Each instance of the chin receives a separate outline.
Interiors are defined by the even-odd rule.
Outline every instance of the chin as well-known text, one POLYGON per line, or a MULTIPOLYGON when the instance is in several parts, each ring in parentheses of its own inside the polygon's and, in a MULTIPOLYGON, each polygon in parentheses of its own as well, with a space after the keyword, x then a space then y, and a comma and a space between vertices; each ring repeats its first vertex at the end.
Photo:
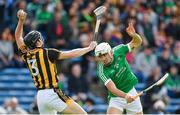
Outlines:
POLYGON ((111 62, 104 62, 105 65, 107 65, 111 62))

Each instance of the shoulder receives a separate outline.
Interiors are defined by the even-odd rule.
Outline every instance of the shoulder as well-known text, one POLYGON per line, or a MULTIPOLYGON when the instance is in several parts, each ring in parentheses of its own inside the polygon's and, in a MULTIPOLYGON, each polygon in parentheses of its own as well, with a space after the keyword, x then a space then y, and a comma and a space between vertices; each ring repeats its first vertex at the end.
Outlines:
POLYGON ((53 48, 44 48, 47 50, 54 50, 59 51, 57 49, 53 48))
POLYGON ((61 53, 61 51, 54 48, 44 48, 47 52, 51 54, 52 53, 61 53))
POLYGON ((130 45, 128 44, 121 44, 113 48, 113 50, 118 50, 118 49, 122 50, 126 49, 131 50, 130 47, 130 45))
POLYGON ((103 66, 103 63, 99 62, 96 64, 99 66, 103 66))
POLYGON ((54 48, 48 48, 47 50, 50 52, 55 52, 62 53, 62 51, 54 48))
POLYGON ((119 45, 114 47, 113 50, 114 51, 115 51, 122 48, 124 45, 125 44, 121 44, 119 45))
POLYGON ((28 49, 25 45, 21 45, 23 46, 19 47, 19 49, 18 49, 21 54, 27 53, 28 49))
POLYGON ((123 54, 123 55, 131 51, 131 49, 129 45, 130 44, 121 44, 113 48, 113 52, 119 54, 123 54))
POLYGON ((26 58, 26 55, 28 51, 28 48, 24 45, 18 48, 18 53, 21 57, 23 60, 23 62, 26 58))
POLYGON ((48 51, 48 56, 51 61, 54 62, 54 61, 59 59, 59 56, 61 53, 62 52, 58 50, 53 48, 46 48, 47 53, 48 51))

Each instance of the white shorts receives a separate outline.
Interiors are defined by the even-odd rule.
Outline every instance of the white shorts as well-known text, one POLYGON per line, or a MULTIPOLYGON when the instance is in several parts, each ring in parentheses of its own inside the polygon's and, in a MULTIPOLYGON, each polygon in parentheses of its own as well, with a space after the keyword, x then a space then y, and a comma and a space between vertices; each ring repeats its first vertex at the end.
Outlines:
MULTIPOLYGON (((126 109, 127 114, 133 114, 137 113, 142 112, 142 106, 140 100, 140 98, 138 98, 134 101, 131 103, 127 103, 126 99, 119 97, 111 97, 109 103, 109 107, 113 107, 118 109, 123 112, 124 109, 126 109)), ((133 96, 135 96, 137 93, 135 88, 132 89, 127 93, 133 96)))
POLYGON ((67 101, 68 103, 71 99, 67 96, 60 90, 56 89, 46 89, 42 90, 39 90, 37 94, 37 101, 38 107, 40 114, 55 114, 58 112, 56 111, 61 112, 67 107, 67 101))

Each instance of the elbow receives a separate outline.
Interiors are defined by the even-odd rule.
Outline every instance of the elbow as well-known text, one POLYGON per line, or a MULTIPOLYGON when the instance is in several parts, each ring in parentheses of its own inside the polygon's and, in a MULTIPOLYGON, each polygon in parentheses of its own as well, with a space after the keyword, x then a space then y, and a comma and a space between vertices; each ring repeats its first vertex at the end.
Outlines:
POLYGON ((15 39, 18 39, 18 37, 19 36, 15 35, 15 39))
POLYGON ((136 41, 137 46, 141 46, 141 45, 143 41, 142 42, 142 37, 140 35, 136 34, 135 39, 135 43, 136 41))
POLYGON ((18 36, 16 30, 15 33, 14 37, 15 35, 15 40, 18 36))
POLYGON ((140 36, 139 42, 139 46, 141 46, 143 42, 141 37, 140 36))
POLYGON ((142 38, 138 33, 137 36, 137 41, 139 43, 137 43, 139 47, 141 45, 143 41, 142 42, 142 38))
POLYGON ((143 42, 141 37, 139 36, 135 44, 136 44, 136 48, 141 46, 143 42))
POLYGON ((141 46, 142 44, 142 39, 140 39, 135 41, 134 41, 130 44, 132 44, 132 48, 137 48, 141 46))
POLYGON ((15 40, 18 40, 18 36, 16 34, 15 36, 15 40))

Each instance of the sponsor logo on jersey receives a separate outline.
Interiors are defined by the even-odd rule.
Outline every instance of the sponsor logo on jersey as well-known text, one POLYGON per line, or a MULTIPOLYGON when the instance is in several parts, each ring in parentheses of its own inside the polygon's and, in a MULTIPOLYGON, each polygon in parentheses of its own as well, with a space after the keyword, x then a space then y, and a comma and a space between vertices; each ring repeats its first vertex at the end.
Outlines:
POLYGON ((122 74, 126 69, 126 67, 122 67, 116 74, 115 76, 117 77, 121 76, 119 75, 122 74))

